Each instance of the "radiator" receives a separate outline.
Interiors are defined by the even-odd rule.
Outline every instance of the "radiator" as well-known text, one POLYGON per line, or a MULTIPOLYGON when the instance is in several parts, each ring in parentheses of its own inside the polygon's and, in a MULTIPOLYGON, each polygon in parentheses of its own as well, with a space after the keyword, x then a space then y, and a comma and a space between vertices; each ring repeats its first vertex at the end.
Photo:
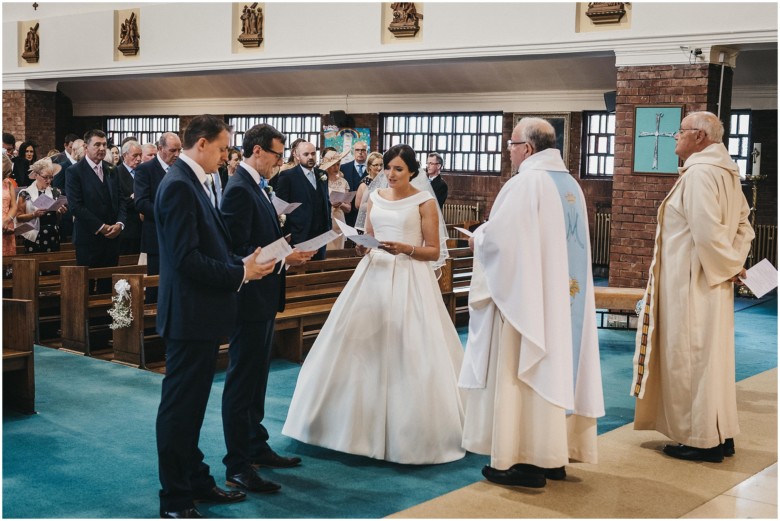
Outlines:
POLYGON ((475 205, 444 204, 443 209, 443 216, 446 224, 450 224, 461 225, 467 221, 479 221, 479 203, 475 205))
POLYGON ((751 248, 751 253, 746 264, 751 266, 766 258, 777 268, 777 251, 778 247, 777 238, 777 225, 756 225, 754 229, 756 235, 751 248))
POLYGON ((595 215, 595 223, 594 232, 592 240, 592 253, 594 265, 609 265, 609 251, 611 220, 611 213, 599 213, 598 211, 595 215))

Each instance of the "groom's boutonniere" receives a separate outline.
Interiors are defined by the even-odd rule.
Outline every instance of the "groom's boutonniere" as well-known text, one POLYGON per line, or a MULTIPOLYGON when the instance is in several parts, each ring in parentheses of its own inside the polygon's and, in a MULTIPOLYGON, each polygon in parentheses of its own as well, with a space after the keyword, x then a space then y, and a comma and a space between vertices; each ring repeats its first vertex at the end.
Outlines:
POLYGON ((319 180, 322 182, 327 182, 328 176, 327 178, 327 173, 320 171, 321 173, 319 176, 319 180))

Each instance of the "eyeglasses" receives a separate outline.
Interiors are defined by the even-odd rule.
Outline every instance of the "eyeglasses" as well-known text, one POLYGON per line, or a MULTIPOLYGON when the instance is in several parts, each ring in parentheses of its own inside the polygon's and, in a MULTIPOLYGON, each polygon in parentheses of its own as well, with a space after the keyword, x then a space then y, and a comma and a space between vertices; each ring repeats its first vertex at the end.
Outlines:
POLYGON ((367 149, 363 148, 356 148, 355 147, 354 152, 367 152, 367 149))
POLYGON ((673 134, 676 135, 681 135, 683 132, 688 131, 697 131, 701 129, 696 128, 687 128, 689 129, 680 128, 673 134))
POLYGON ((262 147, 261 147, 263 150, 269 153, 273 154, 278 158, 276 159, 282 160, 284 156, 283 153, 276 152, 272 150, 262 147))
POLYGON ((428 162, 426 163, 428 166, 435 165, 440 165, 440 163, 438 162, 428 162))
POLYGON ((53 179, 53 176, 49 176, 41 175, 39 173, 38 177, 43 180, 50 181, 53 179))
POLYGON ((511 139, 506 141, 507 148, 512 148, 513 146, 520 145, 527 143, 526 141, 514 142, 511 139))

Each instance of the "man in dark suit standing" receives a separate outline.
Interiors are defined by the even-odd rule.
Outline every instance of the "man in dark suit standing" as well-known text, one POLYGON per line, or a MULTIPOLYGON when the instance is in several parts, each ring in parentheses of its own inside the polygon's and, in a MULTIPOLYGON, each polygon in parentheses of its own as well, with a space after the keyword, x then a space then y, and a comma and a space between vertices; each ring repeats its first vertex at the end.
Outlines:
POLYGON ((273 271, 274 261, 256 264, 259 248, 244 261, 230 252, 231 242, 229 232, 216 207, 207 172, 214 172, 225 159, 230 137, 230 129, 222 119, 209 115, 194 117, 184 132, 184 151, 162 180, 158 189, 154 210, 160 247, 160 277, 157 328, 166 345, 166 367, 156 425, 160 483, 160 516, 171 518, 198 518, 202 516, 194 505, 195 500, 225 503, 240 501, 247 497, 242 491, 224 491, 217 486, 198 446, 199 436, 211 388, 220 338, 233 334, 236 318, 237 293, 249 281, 259 279, 273 271))
POLYGON ((127 196, 128 200, 127 218, 125 222, 125 227, 120 236, 120 255, 140 253, 141 222, 139 213, 135 207, 134 202, 134 183, 135 171, 141 161, 141 146, 135 141, 126 141, 121 148, 122 161, 117 168, 117 171, 122 188, 123 193, 127 196))
MULTIPOLYGON (((154 202, 158 187, 169 167, 174 164, 179 157, 181 150, 181 141, 175 133, 166 132, 159 138, 157 147, 158 153, 150 160, 142 163, 138 166, 134 180, 135 208, 143 217, 141 232, 141 251, 147 254, 147 275, 159 275, 159 251, 154 210, 154 202)), ((147 293, 147 302, 156 302, 157 288, 148 288, 147 293)))
POLYGON ((440 175, 443 164, 443 159, 441 155, 433 151, 432 153, 428 154, 426 167, 428 178, 434 191, 438 204, 442 209, 448 195, 448 187, 446 183, 440 175))
MULTIPOLYGON (((100 130, 94 129, 85 133, 86 153, 84 158, 67 170, 66 181, 68 205, 74 216, 73 242, 75 246, 77 265, 94 267, 118 266, 119 248, 120 243, 118 238, 123 229, 127 214, 127 198, 123 192, 115 167, 103 160, 107 150, 106 134, 100 130)), ((110 291, 110 280, 99 280, 98 293, 110 291)))
MULTIPOLYGON (((300 164, 295 167, 280 173, 277 185, 276 192, 281 199, 290 203, 299 201, 302 205, 287 216, 283 232, 291 234, 291 244, 295 245, 315 237, 331 229, 331 208, 327 183, 327 176, 324 171, 315 168, 316 158, 315 146, 307 141, 298 145, 296 153, 300 164)), ((325 258, 326 246, 323 246, 313 258, 318 261, 325 258)))
MULTIPOLYGON (((252 467, 287 468, 297 466, 301 460, 296 457, 290 458, 277 455, 268 444, 269 434, 262 424, 266 391, 269 373, 276 312, 284 311, 285 293, 285 264, 298 265, 309 259, 314 252, 302 252, 295 250, 270 274, 246 288, 239 294, 239 325, 230 340, 230 362, 227 370, 222 401, 222 413, 227 453, 223 460, 226 467, 227 484, 255 492, 273 492, 281 487, 260 478, 252 467)), ((281 164, 284 148, 285 136, 270 125, 260 124, 249 129, 243 136, 243 159, 225 190, 221 209, 232 238, 234 254, 246 256, 258 247, 270 244, 283 236, 270 196, 260 188, 261 179, 269 180, 275 167, 281 164)))
MULTIPOLYGON (((350 191, 357 191, 360 184, 367 172, 367 167, 366 163, 368 147, 364 141, 359 141, 354 144, 352 149, 354 156, 354 160, 341 165, 340 169, 348 183, 350 191)), ((358 212, 356 205, 352 205, 351 211, 345 215, 345 223, 354 227, 358 212)))

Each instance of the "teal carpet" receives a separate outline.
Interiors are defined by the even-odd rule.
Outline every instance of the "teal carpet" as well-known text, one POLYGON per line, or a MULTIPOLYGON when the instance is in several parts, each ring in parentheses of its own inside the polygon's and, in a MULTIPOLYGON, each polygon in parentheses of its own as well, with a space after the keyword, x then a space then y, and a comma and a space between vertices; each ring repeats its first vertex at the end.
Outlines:
MULTIPOLYGON (((154 424, 159 398, 161 375, 36 346, 37 415, 25 416, 6 411, 3 417, 3 518, 153 518, 158 516, 158 488, 154 424)), ((299 369, 297 365, 275 360, 269 382, 267 425, 275 448, 283 454, 297 454, 304 458, 303 466, 293 469, 261 472, 262 476, 282 484, 282 492, 275 495, 251 495, 247 502, 223 506, 201 505, 201 512, 210 517, 271 518, 379 518, 483 479, 479 471, 489 458, 472 454, 457 462, 433 466, 410 466, 393 464, 305 445, 279 435, 299 369)), ((736 317, 737 375, 739 380, 777 366, 777 298, 760 301, 740 301, 736 317)), ((634 331, 600 330, 601 354, 607 416, 598 422, 601 434, 633 420, 633 399, 629 397, 634 331)), ((219 484, 223 475, 224 442, 219 410, 224 381, 223 371, 216 376, 201 438, 201 447, 219 484)))

